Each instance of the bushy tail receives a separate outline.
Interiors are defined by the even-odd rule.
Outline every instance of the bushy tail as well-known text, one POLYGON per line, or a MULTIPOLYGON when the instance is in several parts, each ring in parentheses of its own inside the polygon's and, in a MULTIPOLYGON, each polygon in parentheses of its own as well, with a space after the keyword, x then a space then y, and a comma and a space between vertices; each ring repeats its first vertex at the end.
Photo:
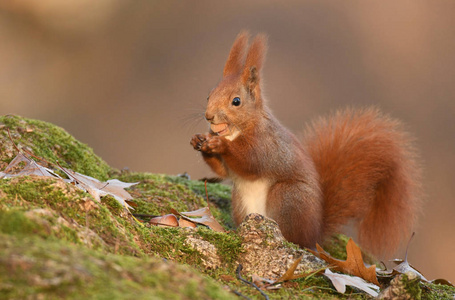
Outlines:
POLYGON ((416 156, 411 139, 403 130, 399 122, 381 114, 378 110, 373 109, 355 110, 350 109, 338 112, 329 118, 321 118, 306 129, 305 144, 320 176, 320 181, 324 197, 324 233, 326 237, 338 230, 352 218, 358 227, 358 239, 362 247, 374 254, 382 257, 392 255, 402 240, 407 240, 414 225, 419 204, 420 180, 420 169, 416 162, 416 156))

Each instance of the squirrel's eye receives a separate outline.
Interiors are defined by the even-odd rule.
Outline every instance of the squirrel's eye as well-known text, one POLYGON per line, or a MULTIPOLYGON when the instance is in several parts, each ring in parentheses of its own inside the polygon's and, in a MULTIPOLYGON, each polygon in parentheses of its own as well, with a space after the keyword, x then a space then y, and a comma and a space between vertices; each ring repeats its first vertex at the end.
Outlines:
POLYGON ((235 106, 239 106, 241 103, 241 101, 239 97, 235 97, 232 101, 232 105, 235 106))

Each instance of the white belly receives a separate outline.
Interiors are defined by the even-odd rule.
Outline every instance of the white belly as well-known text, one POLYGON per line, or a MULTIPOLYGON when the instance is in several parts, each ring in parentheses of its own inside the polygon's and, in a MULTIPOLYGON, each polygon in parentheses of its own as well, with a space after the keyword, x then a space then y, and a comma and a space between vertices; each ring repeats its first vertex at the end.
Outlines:
POLYGON ((254 213, 258 213, 262 215, 266 216, 266 205, 267 195, 270 185, 269 181, 265 179, 260 179, 253 181, 246 180, 238 178, 234 180, 234 184, 237 194, 246 214, 254 213))

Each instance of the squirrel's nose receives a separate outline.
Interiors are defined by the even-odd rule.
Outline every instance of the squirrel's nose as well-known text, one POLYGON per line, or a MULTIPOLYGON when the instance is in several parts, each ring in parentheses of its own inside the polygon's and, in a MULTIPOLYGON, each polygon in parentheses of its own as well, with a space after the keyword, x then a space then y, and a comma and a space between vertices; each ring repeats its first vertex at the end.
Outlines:
POLYGON ((206 112, 205 115, 206 120, 210 122, 211 121, 214 119, 214 115, 209 113, 210 112, 206 112))

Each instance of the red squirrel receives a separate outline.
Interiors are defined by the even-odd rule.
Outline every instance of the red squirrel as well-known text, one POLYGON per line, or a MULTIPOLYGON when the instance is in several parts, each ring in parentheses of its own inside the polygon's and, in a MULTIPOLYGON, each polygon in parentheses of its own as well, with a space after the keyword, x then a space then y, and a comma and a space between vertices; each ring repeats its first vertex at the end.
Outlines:
POLYGON ((303 140, 299 140, 274 117, 261 93, 262 87, 261 73, 267 48, 267 41, 265 35, 257 35, 248 48, 249 34, 242 31, 235 40, 224 68, 222 79, 208 96, 205 117, 210 124, 210 133, 193 135, 191 145, 202 154, 204 160, 216 174, 233 181, 232 200, 233 217, 237 226, 248 213, 259 213, 276 221, 286 239, 303 247, 314 248, 316 243, 339 231, 342 226, 352 220, 358 229, 358 241, 364 249, 378 256, 387 256, 395 252, 403 239, 408 237, 414 225, 419 204, 419 169, 411 139, 402 129, 402 125, 374 108, 354 110, 350 109, 339 111, 327 118, 321 118, 307 126, 303 140))

